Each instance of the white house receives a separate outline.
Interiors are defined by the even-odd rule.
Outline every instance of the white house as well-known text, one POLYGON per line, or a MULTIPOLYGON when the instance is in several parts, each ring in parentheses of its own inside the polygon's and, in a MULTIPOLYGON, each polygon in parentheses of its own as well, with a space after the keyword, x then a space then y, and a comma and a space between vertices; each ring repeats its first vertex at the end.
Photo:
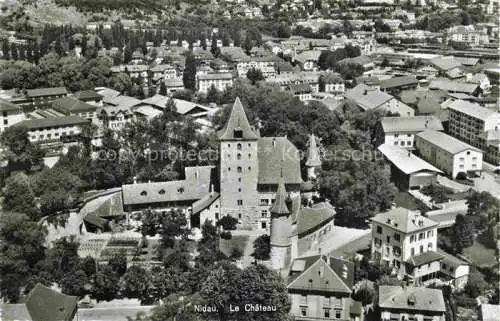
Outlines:
POLYGON ((0 111, 2 119, 0 126, 0 134, 7 128, 12 125, 16 124, 24 120, 25 116, 23 112, 21 107, 1 98, 0 101, 0 111))
POLYGON ((476 174, 482 170, 483 152, 476 148, 442 132, 429 130, 419 133, 415 137, 415 145, 419 155, 425 160, 445 172, 453 178, 456 178, 458 173, 472 173, 476 174))
POLYGON ((233 83, 233 75, 230 73, 210 73, 212 74, 200 75, 197 78, 197 87, 199 93, 207 93, 213 84, 218 91, 223 91, 227 88, 231 87, 233 83))

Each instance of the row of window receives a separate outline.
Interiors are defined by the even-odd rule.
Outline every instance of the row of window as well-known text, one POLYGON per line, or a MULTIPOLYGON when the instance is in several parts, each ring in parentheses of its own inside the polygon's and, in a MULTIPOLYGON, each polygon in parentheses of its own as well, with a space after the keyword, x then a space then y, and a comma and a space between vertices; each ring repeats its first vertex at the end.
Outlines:
MULTIPOLYGON (((237 160, 241 160, 242 156, 239 152, 237 155, 237 160)), ((231 158, 231 154, 227 154, 227 158, 231 159, 229 158, 231 158)), ((249 152, 248 156, 249 160, 251 158, 251 154, 249 152)))
POLYGON ((399 141, 394 141, 394 145, 398 146, 397 145, 405 146, 405 144, 408 146, 412 146, 413 144, 413 142, 411 141, 403 141, 397 142, 399 141))
MULTIPOLYGON (((434 247, 433 248, 433 243, 429 242, 427 245, 427 251, 432 251, 434 247)), ((424 249, 424 245, 420 245, 419 250, 419 254, 423 254, 425 252, 424 249)), ((412 247, 410 250, 411 257, 416 255, 415 248, 412 247)))
MULTIPOLYGON (((329 308, 323 308, 323 317, 326 318, 331 318, 333 315, 331 310, 333 309, 329 308)), ((300 307, 300 312, 301 316, 305 317, 308 316, 308 308, 303 306, 304 307, 300 307)), ((341 318, 342 310, 338 309, 336 309, 335 308, 334 313, 336 319, 340 319, 341 318)))
MULTIPOLYGON (((237 167, 237 172, 240 173, 242 173, 242 167, 240 166, 237 167)), ((248 166, 248 171, 251 171, 251 166, 248 166)), ((231 171, 231 167, 228 167, 228 171, 230 172, 231 171)))
POLYGON ((410 236, 410 243, 416 242, 417 240, 417 236, 419 241, 424 239, 426 238, 430 238, 434 236, 434 230, 430 230, 426 232, 427 233, 423 232, 419 233, 418 235, 416 234, 410 236))
MULTIPOLYGON (((237 150, 241 150, 242 149, 242 145, 243 144, 239 143, 235 146, 237 146, 237 150)), ((251 147, 252 144, 250 143, 248 143, 248 147, 251 147)), ((227 147, 231 147, 231 144, 228 144, 227 147)))
MULTIPOLYGON (((45 134, 44 136, 43 134, 38 136, 38 139, 41 140, 45 139, 45 134)), ((50 132, 46 137, 47 139, 51 139, 52 138, 52 134, 50 132)), ((59 132, 55 132, 54 135, 55 137, 59 137, 60 135, 60 133, 59 132)), ((34 134, 32 137, 31 135, 31 140, 36 140, 36 136, 34 134)), ((67 133, 62 131, 61 136, 67 136, 67 133)), ((74 134, 74 132, 72 131, 70 131, 70 136, 74 134)))

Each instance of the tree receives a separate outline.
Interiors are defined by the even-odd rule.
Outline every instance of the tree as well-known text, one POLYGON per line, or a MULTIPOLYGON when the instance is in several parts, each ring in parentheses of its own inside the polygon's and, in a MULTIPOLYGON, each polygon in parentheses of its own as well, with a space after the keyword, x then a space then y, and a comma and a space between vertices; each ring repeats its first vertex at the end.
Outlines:
POLYGON ((431 197, 431 201, 437 203, 442 203, 447 202, 450 198, 448 195, 452 194, 453 192, 452 190, 444 186, 435 184, 431 184, 424 186, 421 190, 422 193, 431 197))
POLYGON ((145 236, 153 236, 157 233, 161 226, 161 217, 160 213, 156 211, 152 211, 151 209, 145 209, 141 214, 141 233, 145 236))
POLYGON ((289 320, 288 311, 289 313, 290 305, 285 285, 278 274, 261 265, 253 265, 243 270, 241 270, 232 264, 223 262, 210 272, 200 291, 201 301, 208 305, 216 306, 217 310, 216 314, 219 319, 225 319, 230 316, 239 320, 289 320), (253 304, 272 305, 276 306, 276 311, 266 313, 258 312, 250 312, 242 309, 238 312, 230 313, 226 307, 230 304, 242 306, 249 302, 253 304))
POLYGON ((375 297, 375 293, 373 287, 369 286, 365 283, 356 291, 354 293, 352 298, 357 301, 361 302, 363 306, 374 303, 373 302, 375 297))
POLYGON ((249 80, 251 81, 252 85, 254 85, 259 81, 261 81, 265 79, 265 78, 260 69, 252 68, 248 70, 246 75, 249 80))
POLYGON ((120 289, 119 282, 119 278, 113 270, 108 264, 104 266, 100 267, 98 272, 94 276, 92 280, 93 281, 93 285, 91 293, 93 298, 99 301, 108 301, 113 300, 116 296, 120 289))
POLYGON ((456 218, 454 225, 452 226, 454 242, 457 253, 461 253, 463 249, 468 247, 472 245, 474 241, 474 234, 473 226, 466 219, 462 214, 458 214, 456 218))
POLYGON ((160 84, 159 95, 167 96, 168 94, 166 85, 162 80, 160 84))
POLYGON ((488 284, 484 279, 483 275, 477 271, 472 271, 469 275, 468 280, 464 288, 465 293, 471 298, 475 298, 483 294, 483 292, 487 289, 488 285, 488 284))
POLYGON ((28 135, 28 129, 23 126, 10 126, 3 131, 0 137, 0 142, 5 149, 8 162, 8 166, 9 170, 29 170, 33 167, 41 163, 43 159, 43 153, 39 148, 34 146, 29 140, 28 135))
POLYGON ((18 173, 17 174, 11 175, 5 182, 2 207, 4 211, 16 212, 28 215, 33 220, 38 219, 40 214, 35 201, 35 197, 28 178, 24 173, 18 173))
POLYGON ((235 218, 229 215, 226 215, 222 217, 217 223, 218 226, 222 226, 224 230, 236 230, 236 227, 238 223, 238 220, 235 218))
POLYGON ((183 82, 184 86, 186 89, 195 90, 196 88, 196 62, 194 56, 191 52, 186 53, 185 63, 185 67, 183 73, 183 82))
POLYGON ((206 98, 207 102, 212 103, 213 103, 217 102, 219 94, 216 88, 215 89, 215 85, 212 84, 212 85, 209 89, 207 93, 207 97, 206 98))
POLYGON ((253 246, 254 247, 254 251, 252 254, 256 260, 269 260, 270 256, 270 236, 266 234, 262 235, 255 239, 253 246))
POLYGON ((187 232, 186 225, 187 227, 187 222, 186 215, 180 210, 172 210, 163 218, 161 231, 162 237, 162 245, 166 247, 173 247, 175 244, 175 238, 186 234, 187 232))
POLYGON ((277 37, 282 38, 289 38, 291 35, 291 29, 289 25, 285 23, 280 23, 278 26, 277 33, 277 37))
POLYGON ((127 259, 126 252, 125 250, 121 250, 117 252, 108 260, 108 265, 115 274, 119 277, 123 275, 127 270, 127 259))
POLYGON ((85 272, 81 270, 76 270, 78 271, 73 271, 67 274, 61 279, 60 284, 62 291, 64 294, 82 297, 87 293, 86 287, 89 283, 89 279, 85 272))
POLYGON ((128 298, 137 298, 143 301, 151 301, 147 299, 152 295, 149 292, 151 285, 151 278, 150 273, 140 266, 134 265, 129 268, 125 274, 123 278, 123 289, 122 294, 128 298))
POLYGON ((44 245, 47 232, 47 228, 33 221, 25 214, 8 212, 4 211, 0 216, 0 250, 0 276, 0 291, 2 298, 9 302, 14 303, 19 299, 20 293, 20 289, 25 286, 35 270, 37 265, 44 257, 45 249, 44 245))

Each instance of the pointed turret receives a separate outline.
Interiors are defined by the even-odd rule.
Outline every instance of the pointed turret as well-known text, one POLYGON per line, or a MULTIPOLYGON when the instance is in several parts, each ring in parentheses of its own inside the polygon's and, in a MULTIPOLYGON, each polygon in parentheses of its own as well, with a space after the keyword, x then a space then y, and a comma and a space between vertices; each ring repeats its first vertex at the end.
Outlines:
POLYGON ((286 191, 283 179, 282 178, 280 183, 279 183, 276 195, 276 199, 270 210, 271 214, 285 215, 290 213, 286 204, 286 197, 287 199, 286 191))
POLYGON ((309 138, 308 151, 308 157, 306 162, 306 166, 311 167, 317 167, 321 166, 321 161, 319 149, 317 146, 315 134, 311 134, 309 138))
POLYGON ((255 131, 250 124, 246 115, 242 104, 239 98, 236 98, 235 102, 232 108, 230 116, 228 120, 224 129, 219 132, 219 140, 257 140, 258 136, 255 131))
POLYGON ((319 149, 317 146, 315 134, 311 134, 309 138, 308 151, 308 157, 306 161, 307 172, 307 176, 308 180, 312 180, 316 178, 316 168, 321 167, 322 162, 321 161, 319 149))

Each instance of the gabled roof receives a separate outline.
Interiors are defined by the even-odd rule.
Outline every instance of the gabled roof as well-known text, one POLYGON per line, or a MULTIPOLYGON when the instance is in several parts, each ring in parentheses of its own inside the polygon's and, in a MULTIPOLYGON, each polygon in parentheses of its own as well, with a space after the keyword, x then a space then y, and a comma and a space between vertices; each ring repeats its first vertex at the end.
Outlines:
POLYGON ((185 167, 185 179, 173 181, 148 183, 128 184, 122 186, 123 202, 124 205, 144 204, 150 204, 166 202, 187 201, 195 201, 200 199, 207 195, 210 191, 210 187, 215 177, 215 166, 200 166, 196 167, 185 167))
POLYGON ((457 111, 478 119, 485 120, 496 113, 495 110, 483 107, 477 104, 462 100, 457 100, 448 105, 449 109, 457 111))
POLYGON ((436 89, 445 91, 450 92, 460 92, 470 94, 474 93, 480 86, 477 84, 464 83, 445 79, 437 79, 431 81, 429 85, 429 89, 436 89))
POLYGON ((231 113, 227 122, 225 128, 219 131, 219 140, 257 140, 258 136, 250 125, 243 107, 239 98, 237 98, 232 108, 231 113), (240 138, 235 137, 235 131, 242 131, 242 137, 240 138))
POLYGON ((323 226, 329 222, 333 219, 336 213, 334 207, 328 203, 323 202, 321 203, 317 203, 310 207, 306 207, 300 206, 296 214, 294 215, 296 219, 296 228, 294 234, 298 234, 300 236, 307 234, 323 226))
POLYGON ((215 192, 211 192, 206 195, 192 204, 192 214, 196 214, 202 211, 207 208, 217 200, 219 199, 219 193, 215 192))
POLYGON ((33 321, 71 321, 76 313, 77 307, 78 297, 74 296, 69 296, 55 291, 39 283, 38 283, 29 294, 25 304, 33 321))
POLYGON ((14 111, 22 111, 22 109, 21 107, 6 100, 2 99, 0 99, 0 110, 1 112, 14 111))
POLYGON ((379 151, 395 166, 399 169, 406 174, 410 174, 422 171, 429 171, 437 173, 442 173, 442 171, 433 166, 412 153, 411 152, 400 147, 388 144, 383 144, 378 147, 379 151))
POLYGON ((74 93, 73 96, 78 99, 85 101, 86 100, 102 100, 103 96, 97 93, 96 91, 92 90, 82 90, 84 91, 79 91, 74 93))
POLYGON ((295 57, 295 60, 301 63, 303 63, 307 61, 313 61, 317 62, 321 54, 321 51, 319 50, 307 50, 302 52, 295 57))
POLYGON ((442 292, 442 290, 422 287, 413 287, 391 286, 381 285, 379 288, 379 307, 382 309, 394 309, 408 311, 421 311, 438 312, 442 313, 446 312, 446 308, 442 292), (413 305, 409 303, 413 301, 413 305))
POLYGON ((76 125, 81 125, 89 123, 89 120, 76 116, 66 116, 62 117, 52 117, 40 119, 35 119, 25 120, 14 125, 17 126, 22 126, 26 127, 30 130, 35 129, 53 127, 58 127, 76 125))
POLYGON ((438 57, 430 60, 431 64, 435 66, 437 68, 443 71, 447 71, 456 68, 460 67, 462 64, 457 60, 453 57, 438 57))
POLYGON ((413 256, 407 261, 411 264, 416 267, 417 267, 437 261, 441 261, 444 257, 440 253, 432 251, 428 251, 415 256, 413 256))
POLYGON ((380 84, 380 88, 383 89, 387 89, 405 86, 410 85, 417 85, 418 81, 415 76, 402 76, 400 77, 394 77, 386 80, 382 80, 380 84))
POLYGON ((424 131, 415 135, 419 137, 436 146, 452 154, 455 154, 467 150, 473 150, 478 152, 482 152, 480 150, 472 146, 453 137, 441 132, 437 131, 427 130, 429 131, 424 131))
POLYGON ((304 83, 300 83, 298 84, 290 84, 287 86, 288 90, 294 94, 312 93, 312 87, 308 84, 304 83))
MULTIPOLYGON (((346 282, 346 280, 349 276, 349 267, 346 266, 347 273, 342 272, 340 276, 334 270, 331 265, 328 264, 326 257, 320 256, 315 256, 308 258, 302 258, 294 260, 291 267, 303 266, 303 272, 290 276, 289 283, 287 287, 288 290, 317 291, 336 293, 351 294, 351 289, 346 282)), ((335 258, 330 258, 330 260, 335 260, 335 258)))
POLYGON ((29 97, 40 97, 44 96, 61 95, 65 95, 69 93, 65 87, 52 87, 50 88, 43 88, 27 90, 26 95, 29 97))
POLYGON ((258 151, 259 171, 258 184, 279 184, 283 178, 285 184, 301 184, 302 182, 300 167, 300 151, 285 137, 263 137, 258 140, 258 151))
POLYGON ((133 97, 124 95, 120 95, 112 98, 104 98, 104 102, 107 104, 124 108, 128 108, 139 105, 142 101, 138 99, 133 97))
POLYGON ((412 211, 408 209, 400 207, 398 207, 389 210, 389 211, 377 214, 376 216, 372 218, 372 221, 385 226, 390 227, 396 230, 400 231, 404 233, 410 233, 421 230, 437 226, 438 224, 430 219, 421 215, 418 211, 412 211))
POLYGON ((385 117, 380 121, 383 129, 384 133, 401 132, 418 132, 426 130, 435 130, 442 131, 443 127, 441 121, 437 117, 433 116, 415 116, 411 117, 385 117))
POLYGON ((346 92, 344 96, 355 103, 364 110, 369 110, 374 109, 380 106, 390 100, 395 98, 388 94, 378 90, 373 89, 363 84, 361 84, 346 92))
POLYGON ((64 97, 54 100, 51 107, 66 114, 92 111, 96 111, 97 107, 84 102, 78 99, 71 97, 64 97))

